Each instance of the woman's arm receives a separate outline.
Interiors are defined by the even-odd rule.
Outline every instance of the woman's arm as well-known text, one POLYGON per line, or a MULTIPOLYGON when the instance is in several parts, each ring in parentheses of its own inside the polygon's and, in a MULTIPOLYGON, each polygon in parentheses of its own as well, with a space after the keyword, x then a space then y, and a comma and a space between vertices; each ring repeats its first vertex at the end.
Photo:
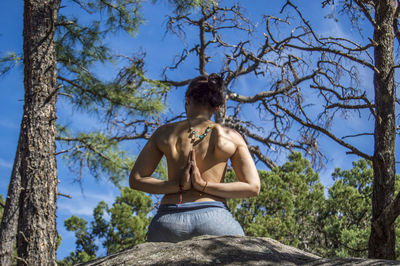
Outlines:
MULTIPOLYGON (((163 155, 162 151, 158 147, 156 141, 158 135, 160 134, 158 129, 156 131, 147 143, 143 149, 140 153, 130 174, 129 180, 129 184, 131 188, 145 192, 155 194, 165 194, 176 193, 180 191, 179 184, 181 181, 184 189, 182 190, 186 190, 190 188, 190 181, 189 185, 184 183, 184 177, 185 175, 190 176, 190 164, 187 165, 184 171, 184 176, 181 178, 176 179, 172 181, 162 180, 156 179, 151 176, 156 168, 161 159, 163 155)), ((188 180, 190 179, 186 178, 188 180)))
POLYGON ((244 198, 258 195, 260 188, 260 179, 254 162, 249 152, 246 144, 241 136, 238 133, 235 140, 237 147, 235 152, 231 159, 232 166, 239 181, 238 182, 222 183, 207 182, 202 179, 200 172, 196 164, 195 152, 191 152, 192 164, 192 186, 198 191, 224 198, 244 198))

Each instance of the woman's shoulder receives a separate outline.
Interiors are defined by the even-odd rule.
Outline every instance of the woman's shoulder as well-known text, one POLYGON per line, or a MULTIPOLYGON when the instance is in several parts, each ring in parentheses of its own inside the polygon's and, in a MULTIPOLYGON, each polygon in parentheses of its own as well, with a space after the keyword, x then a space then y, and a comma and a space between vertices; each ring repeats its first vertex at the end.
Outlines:
POLYGON ((154 138, 158 140, 169 140, 171 137, 176 136, 177 136, 179 131, 183 131, 182 130, 183 127, 184 129, 185 121, 176 121, 178 122, 168 123, 162 125, 156 129, 152 136, 152 138, 154 138))
POLYGON ((230 140, 235 143, 241 142, 243 139, 240 133, 234 129, 229 127, 223 126, 219 124, 215 124, 214 127, 216 131, 218 134, 219 135, 229 139, 230 140))
POLYGON ((157 128, 155 132, 153 133, 159 133, 157 134, 164 133, 168 133, 168 131, 172 131, 178 129, 176 128, 180 128, 185 125, 185 121, 178 121, 176 122, 168 123, 164 124, 157 128))

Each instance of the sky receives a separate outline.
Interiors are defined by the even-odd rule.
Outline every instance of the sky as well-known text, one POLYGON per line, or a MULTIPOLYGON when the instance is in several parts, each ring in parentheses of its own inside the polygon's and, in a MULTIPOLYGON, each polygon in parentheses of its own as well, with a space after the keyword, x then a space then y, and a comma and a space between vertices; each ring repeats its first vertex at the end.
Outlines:
MULTIPOLYGON (((58 159, 58 172, 60 183, 58 188, 61 193, 71 195, 72 199, 58 197, 57 228, 63 239, 57 255, 60 260, 75 249, 75 239, 73 233, 66 231, 63 225, 65 219, 75 214, 90 221, 93 208, 102 200, 111 205, 120 191, 107 180, 95 180, 89 173, 85 173, 81 184, 75 182, 76 176, 68 170, 64 161, 58 159)), ((158 1, 159 5, 145 4, 142 11, 145 21, 140 27, 135 38, 121 33, 106 40, 116 53, 129 54, 141 50, 146 50, 147 73, 153 77, 159 78, 163 67, 171 63, 176 52, 176 47, 183 45, 177 37, 165 35, 165 24, 168 5, 158 1)), ((0 103, 0 193, 5 197, 7 190, 16 149, 22 112, 24 94, 23 85, 23 66, 19 65, 10 72, 0 78, 0 85, 2 92, 0 103)), ((22 54, 22 34, 23 0, 1 0, 0 5, 0 57, 12 51, 22 54)), ((356 34, 346 22, 323 19, 331 9, 321 9, 316 0, 298 0, 293 2, 299 5, 305 16, 320 34, 333 33, 342 36, 351 36, 356 34)), ((327 138, 322 136, 319 141, 321 149, 327 153, 329 160, 325 168, 320 170, 321 181, 326 187, 333 184, 331 173, 335 167, 350 168, 352 161, 357 160, 356 156, 346 155, 345 150, 327 138)), ((66 101, 60 100, 57 106, 58 116, 61 122, 69 124, 75 130, 84 127, 101 127, 98 121, 89 115, 71 108, 66 101)), ((247 12, 251 18, 261 18, 263 14, 270 14, 279 15, 279 11, 282 5, 282 1, 273 1, 253 0, 251 5, 247 5, 247 12)), ((373 132, 371 120, 355 119, 342 120, 334 127, 337 132, 348 128, 362 129, 373 132)), ((174 106, 174 102, 183 102, 183 92, 175 91, 168 99, 173 112, 179 113, 183 110, 183 106, 174 106)), ((243 94, 251 94, 253 85, 250 79, 242 78, 235 84, 243 94)), ((179 80, 191 76, 197 75, 194 67, 187 66, 184 70, 172 73, 172 77, 179 80)), ((365 138, 355 142, 363 151, 371 153, 373 146, 371 141, 365 138)), ((113 72, 106 66, 98 65, 97 73, 105 78, 112 77, 113 72)), ((372 88, 372 81, 370 73, 361 71, 362 81, 367 88, 372 88)), ((143 142, 129 143, 125 145, 131 154, 137 154, 138 148, 143 142)), ((279 164, 285 162, 285 156, 276 156, 279 164)), ((62 1, 68 6, 72 1, 62 1)), ((248 112, 247 116, 251 118, 254 114, 248 112)), ((219 71, 212 69, 209 71, 219 71)))

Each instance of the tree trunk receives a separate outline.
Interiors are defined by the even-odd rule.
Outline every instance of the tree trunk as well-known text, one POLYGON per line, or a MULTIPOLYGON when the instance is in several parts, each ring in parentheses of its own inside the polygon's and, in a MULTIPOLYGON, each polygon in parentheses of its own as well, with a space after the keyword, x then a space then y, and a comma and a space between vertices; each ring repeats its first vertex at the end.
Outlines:
POLYGON ((20 135, 17 149, 13 167, 4 210, 0 230, 0 265, 9 266, 12 262, 12 256, 14 249, 15 242, 18 223, 19 209, 19 201, 21 185, 20 167, 21 161, 20 152, 21 144, 21 135, 20 135))
MULTIPOLYGON (((383 0, 381 1, 375 1, 375 18, 377 26, 374 31, 374 39, 378 45, 375 48, 375 65, 378 71, 374 73, 375 100, 376 110, 375 135, 375 147, 373 159, 374 180, 373 187, 372 210, 372 222, 377 220, 386 206, 393 200, 394 192, 395 170, 395 102, 394 79, 394 64, 393 47, 394 43, 393 24, 393 11, 392 0, 383 0)), ((371 226, 371 233, 369 241, 369 257, 374 258, 395 259, 395 236, 394 223, 385 220, 380 223, 375 223, 375 226, 371 226)))
POLYGON ((56 110, 57 82, 56 55, 53 38, 60 0, 25 0, 24 9, 24 28, 23 33, 24 41, 23 45, 24 53, 24 76, 25 98, 21 135, 21 183, 22 187, 19 204, 20 210, 19 214, 17 240, 18 258, 18 265, 56 265, 56 216, 57 176, 55 139, 56 135, 56 110))

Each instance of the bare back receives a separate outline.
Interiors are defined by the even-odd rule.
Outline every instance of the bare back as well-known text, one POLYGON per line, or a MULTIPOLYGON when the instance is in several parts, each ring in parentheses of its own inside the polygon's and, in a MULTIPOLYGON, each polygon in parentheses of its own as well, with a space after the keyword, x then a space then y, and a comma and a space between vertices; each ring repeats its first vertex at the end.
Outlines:
MULTIPOLYGON (((155 140, 156 145, 161 152, 165 155, 167 161, 168 171, 168 179, 173 180, 178 179, 183 173, 184 167, 187 165, 189 153, 193 148, 196 154, 196 162, 202 177, 205 181, 218 183, 223 182, 226 170, 228 160, 233 156, 237 148, 237 140, 240 136, 236 131, 226 128, 214 123, 211 124, 211 130, 206 137, 199 141, 192 143, 189 137, 190 132, 187 120, 165 125, 160 128, 155 140)), ((210 201, 225 201, 225 199, 215 196, 207 194, 200 195, 198 191, 193 189, 183 192, 183 202, 210 201)), ((166 194, 161 203, 164 204, 172 204, 178 202, 178 194, 166 194)), ((196 127, 204 131, 209 124, 199 125, 196 127)))

